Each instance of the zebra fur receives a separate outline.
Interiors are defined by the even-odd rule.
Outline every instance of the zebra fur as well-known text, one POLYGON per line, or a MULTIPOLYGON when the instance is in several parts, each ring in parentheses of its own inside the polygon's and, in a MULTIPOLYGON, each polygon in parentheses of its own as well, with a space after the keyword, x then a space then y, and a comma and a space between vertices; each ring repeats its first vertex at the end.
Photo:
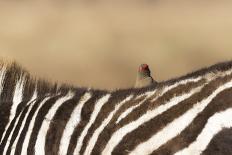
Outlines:
POLYGON ((107 154, 122 155, 127 154, 134 155, 147 154, 168 155, 174 154, 178 155, 217 154, 232 154, 232 61, 214 65, 208 68, 203 69, 178 78, 163 82, 149 87, 137 89, 116 90, 112 92, 101 90, 97 90, 82 88, 76 88, 71 86, 54 84, 39 79, 33 78, 30 74, 15 63, 8 64, 3 62, 0 64, 0 154, 9 155, 17 154, 40 155, 64 155, 79 154, 83 155, 98 154, 109 155, 107 154))

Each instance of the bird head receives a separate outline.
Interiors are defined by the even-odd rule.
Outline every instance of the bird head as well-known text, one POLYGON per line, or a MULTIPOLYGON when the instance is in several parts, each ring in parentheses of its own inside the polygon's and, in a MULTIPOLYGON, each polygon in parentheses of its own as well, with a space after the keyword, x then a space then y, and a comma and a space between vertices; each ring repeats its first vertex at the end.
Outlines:
POLYGON ((141 64, 139 67, 139 71, 138 72, 140 76, 150 76, 150 70, 148 65, 146 64, 141 64))

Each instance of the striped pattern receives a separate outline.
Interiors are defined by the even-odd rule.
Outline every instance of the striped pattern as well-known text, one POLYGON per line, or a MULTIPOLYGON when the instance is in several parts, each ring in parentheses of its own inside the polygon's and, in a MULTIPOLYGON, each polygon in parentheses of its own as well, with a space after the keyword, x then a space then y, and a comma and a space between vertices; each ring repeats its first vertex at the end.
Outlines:
POLYGON ((210 67, 180 78, 161 83, 156 86, 152 86, 148 88, 121 90, 111 92, 88 89, 75 88, 64 86, 53 85, 40 80, 32 79, 29 74, 15 64, 8 65, 3 63, 0 68, 0 154, 15 155, 13 154, 34 155, 82 155, 99 154, 108 155, 112 154, 119 155, 128 154, 133 155, 144 154, 164 154, 187 155, 210 154, 232 154, 232 62, 227 62, 210 67))

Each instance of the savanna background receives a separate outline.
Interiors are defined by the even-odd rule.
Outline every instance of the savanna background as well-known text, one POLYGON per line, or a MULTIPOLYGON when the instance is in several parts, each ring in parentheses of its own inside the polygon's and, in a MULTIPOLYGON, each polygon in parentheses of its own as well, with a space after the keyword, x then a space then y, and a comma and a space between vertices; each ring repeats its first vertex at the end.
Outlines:
POLYGON ((232 59, 232 1, 226 0, 84 0, 80 1, 68 0, 38 0, 31 1, 27 0, 19 1, 11 1, 0 1, 0 57, 4 59, 15 60, 28 70, 35 76, 48 79, 52 81, 64 82, 78 86, 83 86, 104 89, 112 89, 132 87, 135 81, 137 69, 139 64, 144 63, 148 63, 156 80, 161 81, 182 75, 205 66, 232 59))

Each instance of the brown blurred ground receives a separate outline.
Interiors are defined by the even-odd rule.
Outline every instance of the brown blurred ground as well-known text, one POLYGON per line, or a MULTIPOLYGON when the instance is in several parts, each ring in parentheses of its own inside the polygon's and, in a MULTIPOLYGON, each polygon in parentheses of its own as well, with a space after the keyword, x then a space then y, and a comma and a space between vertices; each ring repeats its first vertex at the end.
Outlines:
POLYGON ((79 86, 84 86, 109 89, 124 88, 133 86, 138 65, 141 63, 147 63, 149 64, 154 76, 158 80, 163 80, 182 75, 202 67, 232 58, 232 2, 224 0, 220 1, 171 1, 129 1, 100 1, 89 0, 88 2, 60 1, 58 3, 43 1, 0 2, 0 57, 16 60, 29 70, 34 75, 50 79, 50 80, 70 83, 79 86))

